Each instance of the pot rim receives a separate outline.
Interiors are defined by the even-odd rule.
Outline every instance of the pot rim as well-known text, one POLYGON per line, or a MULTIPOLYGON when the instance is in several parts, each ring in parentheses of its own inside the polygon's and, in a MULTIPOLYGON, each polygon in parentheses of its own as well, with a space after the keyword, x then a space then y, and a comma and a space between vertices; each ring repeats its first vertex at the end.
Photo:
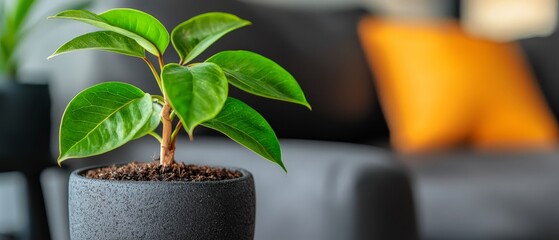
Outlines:
MULTIPOLYGON (((86 177, 80 174, 88 170, 105 167, 113 165, 113 164, 105 165, 96 165, 77 169, 71 172, 70 176, 82 181, 86 181, 103 183, 124 184, 136 184, 167 185, 171 184, 174 185, 189 184, 204 185, 204 184, 208 185, 228 183, 243 181, 247 180, 252 178, 252 174, 247 170, 242 168, 234 167, 227 167, 211 165, 194 164, 194 165, 220 168, 224 168, 229 170, 238 171, 243 175, 239 178, 213 181, 143 181, 121 180, 95 179, 86 177)), ((129 163, 117 163, 116 166, 124 165, 129 163)))

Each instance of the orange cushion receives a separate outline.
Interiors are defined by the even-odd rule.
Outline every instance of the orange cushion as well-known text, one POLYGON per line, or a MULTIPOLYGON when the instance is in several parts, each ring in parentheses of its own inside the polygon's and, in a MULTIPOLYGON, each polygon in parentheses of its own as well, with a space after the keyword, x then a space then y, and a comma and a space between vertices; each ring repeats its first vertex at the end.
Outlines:
POLYGON ((394 147, 403 152, 417 152, 449 148, 464 144, 484 148, 550 147, 557 145, 558 135, 557 124, 546 105, 516 44, 510 43, 499 43, 473 38, 465 34, 455 21, 447 20, 424 22, 413 22, 377 19, 372 17, 366 17, 359 23, 359 31, 363 47, 376 76, 379 95, 391 132, 391 140, 394 147))

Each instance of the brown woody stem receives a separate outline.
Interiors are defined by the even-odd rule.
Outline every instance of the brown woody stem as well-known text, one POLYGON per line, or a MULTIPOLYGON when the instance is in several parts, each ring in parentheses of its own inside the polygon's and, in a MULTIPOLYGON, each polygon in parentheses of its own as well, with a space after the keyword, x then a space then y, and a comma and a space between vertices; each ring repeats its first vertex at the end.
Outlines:
MULTIPOLYGON (((175 146, 175 142, 172 138, 173 129, 171 116, 172 109, 170 104, 165 93, 162 88, 162 90, 164 101, 161 113, 161 118, 163 127, 162 134, 160 153, 160 164, 164 166, 168 166, 174 163, 175 146)), ((163 59, 160 53, 158 57, 158 60, 161 71, 164 65, 163 59)), ((161 82, 161 80, 157 74, 155 74, 155 68, 153 68, 153 64, 148 63, 148 64, 154 73, 155 76, 158 81, 161 82)))
POLYGON ((173 131, 172 126, 172 122, 170 118, 171 107, 166 97, 165 102, 162 109, 161 115, 163 127, 163 132, 161 144, 160 159, 160 164, 164 166, 168 166, 174 163, 174 159, 175 145, 172 139, 172 133, 173 131))

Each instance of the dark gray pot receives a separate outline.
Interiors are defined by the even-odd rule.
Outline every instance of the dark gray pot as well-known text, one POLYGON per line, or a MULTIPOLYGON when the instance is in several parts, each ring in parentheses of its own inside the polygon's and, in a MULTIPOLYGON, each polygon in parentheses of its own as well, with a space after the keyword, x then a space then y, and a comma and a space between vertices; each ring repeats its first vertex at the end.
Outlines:
POLYGON ((0 128, 0 156, 4 158, 25 159, 25 161, 14 161, 2 163, 2 171, 17 171, 37 166, 41 169, 46 166, 52 166, 55 161, 51 161, 50 152, 50 140, 51 118, 50 116, 51 102, 48 84, 27 84, 10 82, 0 84, 0 128), (31 145, 33 150, 29 151, 31 145))
MULTIPOLYGON (((40 177, 42 170, 54 165, 51 155, 50 145, 51 115, 50 117, 51 102, 48 84, 31 84, 19 83, 15 80, 2 79, 0 75, 0 117, 0 153, 0 173, 5 172, 17 171, 25 175, 28 214, 27 221, 27 227, 22 235, 23 239, 50 239, 50 233, 40 177)), ((49 82, 42 76, 31 80, 38 82, 49 82)))
POLYGON ((253 177, 248 171, 241 169, 232 169, 242 172, 243 176, 237 179, 213 182, 165 182, 139 181, 120 181, 88 179, 79 174, 89 169, 81 169, 73 172, 70 177, 69 184, 69 205, 70 237, 75 240, 90 239, 117 239, 121 240, 130 239, 156 239, 160 240, 191 239, 236 239, 240 240, 253 239, 255 222, 255 194, 253 177))

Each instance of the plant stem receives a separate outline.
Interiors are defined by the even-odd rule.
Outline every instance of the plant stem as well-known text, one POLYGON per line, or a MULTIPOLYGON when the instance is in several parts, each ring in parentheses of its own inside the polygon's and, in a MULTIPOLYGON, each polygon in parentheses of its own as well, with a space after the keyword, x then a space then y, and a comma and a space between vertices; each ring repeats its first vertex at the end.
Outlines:
POLYGON ((172 122, 170 118, 171 107, 166 97, 165 98, 165 102, 162 109, 161 117, 163 126, 163 130, 161 146, 160 159, 160 164, 164 166, 168 166, 174 163, 174 158, 175 146, 171 140, 173 128, 172 130, 172 122))
POLYGON ((163 96, 159 95, 150 95, 153 97, 151 98, 157 100, 157 102, 161 105, 163 105, 164 101, 164 100, 163 96))
POLYGON ((157 83, 161 91, 163 92, 162 83, 161 84, 161 79, 157 71, 151 61, 146 57, 143 58, 143 59, 149 67, 156 80, 157 83))
POLYGON ((176 140, 178 136, 178 134, 182 128, 182 123, 183 122, 179 121, 176 126, 171 136, 171 144, 174 146, 176 142, 176 140))
POLYGON ((161 135, 160 137, 157 133, 153 132, 149 132, 148 134, 155 138, 157 140, 161 143, 162 141, 161 135))
POLYGON ((159 51, 158 58, 159 65, 161 72, 163 68, 164 66, 164 62, 162 56, 162 55, 159 51))
POLYGON ((171 121, 173 121, 175 116, 176 116, 176 115, 175 111, 171 111, 170 117, 171 121))
MULTIPOLYGON (((164 90, 162 88, 163 97, 164 101, 161 114, 161 118, 163 127, 162 134, 160 153, 160 164, 164 166, 168 166, 174 164, 175 143, 172 139, 173 128, 172 123, 171 115, 172 109, 164 90)), ((160 70, 162 70, 164 65, 163 59, 160 53, 157 57, 160 66, 160 70)), ((159 82, 162 82, 159 76, 153 67, 150 61, 150 67, 156 76, 159 82)))

